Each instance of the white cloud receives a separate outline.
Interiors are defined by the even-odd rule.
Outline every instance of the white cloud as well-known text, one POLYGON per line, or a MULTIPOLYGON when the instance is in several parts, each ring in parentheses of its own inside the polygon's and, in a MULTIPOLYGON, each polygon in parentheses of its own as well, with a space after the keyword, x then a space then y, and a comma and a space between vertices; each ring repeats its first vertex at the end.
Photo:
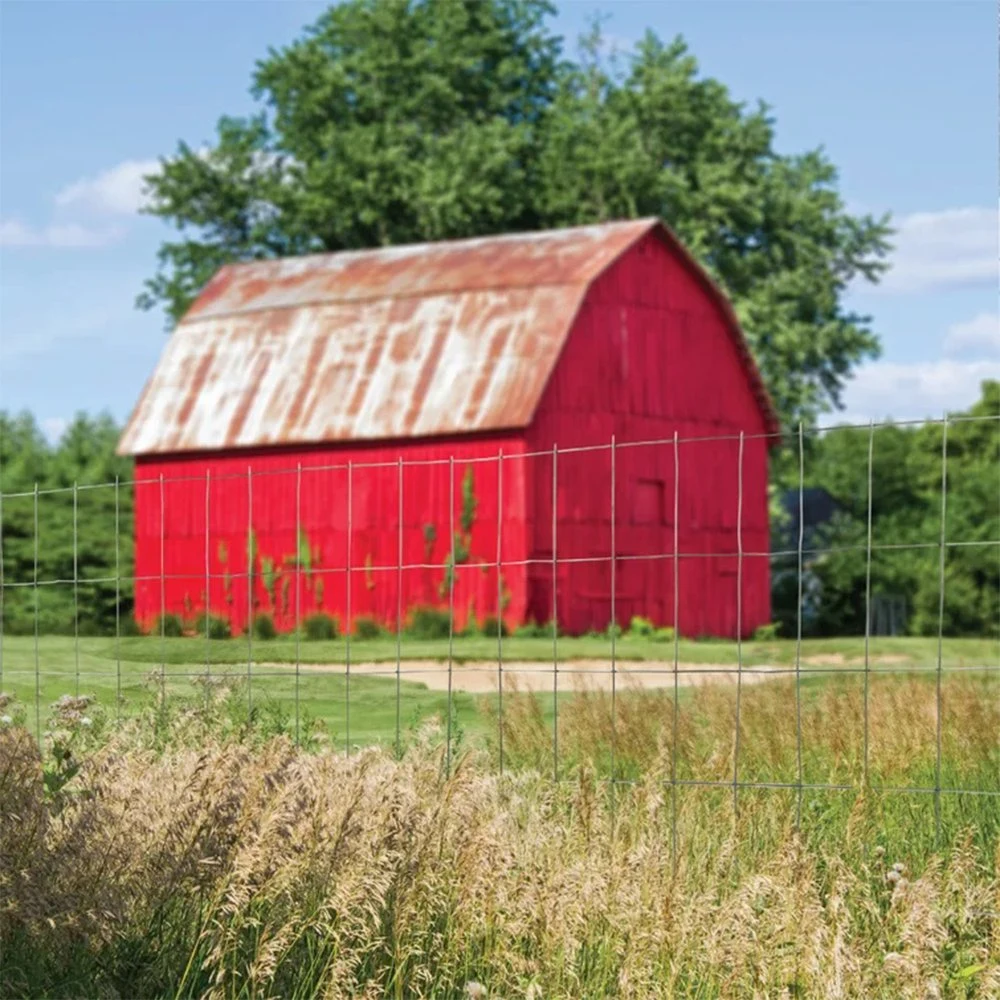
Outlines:
POLYGON ((825 420, 824 424, 843 423, 865 423, 869 421, 941 419, 945 413, 967 409, 979 398, 981 384, 984 380, 1000 378, 1000 360, 961 361, 949 359, 908 364, 885 362, 874 363, 861 368, 847 387, 844 394, 845 411, 825 420))
POLYGON ((11 219, 0 221, 0 246, 13 247, 40 247, 63 248, 100 247, 116 242, 124 235, 123 230, 117 227, 94 228, 74 223, 62 224, 52 224, 42 227, 33 227, 16 220, 11 219))
POLYGON ((947 331, 944 346, 946 354, 953 357, 963 355, 985 355, 1000 359, 1000 314, 996 313, 982 312, 970 320, 954 324, 947 331))
POLYGON ((69 421, 63 417, 51 417, 41 420, 41 428, 44 434, 51 444, 58 443, 69 425, 69 421))
POLYGON ((126 160, 92 177, 80 179, 63 188, 55 195, 55 203, 59 208, 80 207, 112 214, 135 214, 146 204, 147 196, 145 177, 157 171, 160 164, 155 160, 126 160))
POLYGON ((996 208, 982 207, 967 207, 941 211, 910 214, 896 221, 895 250, 892 256, 892 267, 875 289, 888 293, 907 293, 997 282, 1000 271, 1000 214, 996 208))

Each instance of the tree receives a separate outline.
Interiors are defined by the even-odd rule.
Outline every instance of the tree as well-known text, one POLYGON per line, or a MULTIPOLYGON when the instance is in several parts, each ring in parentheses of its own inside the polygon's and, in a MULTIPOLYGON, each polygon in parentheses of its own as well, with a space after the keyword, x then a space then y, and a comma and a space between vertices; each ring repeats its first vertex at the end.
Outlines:
MULTIPOLYGON (((865 631, 866 591, 870 568, 871 595, 904 598, 910 633, 982 636, 1000 633, 1000 382, 984 382, 980 398, 968 411, 954 415, 945 433, 941 423, 930 423, 917 428, 883 427, 869 429, 843 428, 830 431, 816 445, 806 470, 805 485, 822 487, 838 500, 840 512, 822 531, 810 567, 821 587, 815 631, 828 635, 861 634, 865 631), (871 517, 871 548, 868 541, 869 481, 871 517), (942 527, 946 546, 942 566, 942 527), (942 568, 944 575, 944 601, 941 589, 942 568)), ((775 595, 776 612, 791 635, 795 625, 797 596, 792 586, 775 595)))
POLYGON ((562 41, 544 25, 553 8, 544 0, 347 0, 324 13, 302 38, 258 63, 251 88, 262 109, 251 118, 221 118, 214 143, 201 150, 183 143, 150 179, 151 213, 172 223, 182 236, 159 250, 159 269, 138 300, 145 309, 163 305, 171 322, 179 319, 204 283, 225 262, 646 216, 660 216, 680 235, 732 298, 783 420, 791 427, 838 406, 844 382, 858 362, 877 356, 879 344, 866 318, 843 310, 842 295, 856 277, 876 282, 886 267, 888 220, 848 214, 837 191, 837 172, 820 149, 789 157, 774 150, 774 124, 764 104, 751 111, 733 100, 723 83, 701 77, 682 39, 665 46, 650 32, 622 65, 605 57, 598 27, 585 39, 578 63, 562 58, 562 41))

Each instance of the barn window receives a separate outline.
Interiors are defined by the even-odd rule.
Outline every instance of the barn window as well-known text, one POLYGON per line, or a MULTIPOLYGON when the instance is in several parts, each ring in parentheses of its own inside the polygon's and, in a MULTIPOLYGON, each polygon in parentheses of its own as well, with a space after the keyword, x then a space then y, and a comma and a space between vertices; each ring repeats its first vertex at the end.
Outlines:
POLYGON ((641 525, 661 525, 666 523, 665 510, 665 491, 663 481, 658 479, 639 479, 633 493, 633 523, 641 525))

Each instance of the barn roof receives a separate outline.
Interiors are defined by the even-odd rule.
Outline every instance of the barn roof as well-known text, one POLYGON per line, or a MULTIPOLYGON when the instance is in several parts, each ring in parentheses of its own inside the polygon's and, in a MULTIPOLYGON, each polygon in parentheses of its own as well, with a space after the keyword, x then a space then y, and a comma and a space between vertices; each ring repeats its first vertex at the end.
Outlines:
POLYGON ((660 221, 648 219, 558 230, 235 264, 223 267, 206 286, 175 329, 123 433, 118 452, 137 455, 329 442, 408 438, 523 428, 530 424, 576 314, 591 283, 630 246, 656 230, 689 262, 725 312, 770 426, 775 426, 773 411, 728 301, 660 221))

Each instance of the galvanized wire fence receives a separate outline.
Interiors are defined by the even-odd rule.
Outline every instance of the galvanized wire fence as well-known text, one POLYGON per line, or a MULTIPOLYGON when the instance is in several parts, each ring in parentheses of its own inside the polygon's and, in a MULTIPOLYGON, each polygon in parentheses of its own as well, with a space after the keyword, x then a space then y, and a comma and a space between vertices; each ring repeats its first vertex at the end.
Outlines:
MULTIPOLYGON (((623 692, 652 687, 670 699, 664 729, 669 786, 725 789, 735 808, 746 789, 785 790, 795 795, 798 821, 806 792, 874 791, 932 796, 938 825, 944 796, 1000 796, 1000 781, 987 787, 950 787, 945 779, 943 685, 952 673, 1000 680, 1000 641, 969 659, 946 654, 949 557, 965 549, 992 553, 992 576, 977 575, 983 592, 1000 587, 1000 536, 949 534, 949 502, 967 502, 949 476, 949 434, 974 424, 1000 435, 997 417, 958 417, 921 425, 940 437, 935 537, 877 538, 878 436, 901 424, 853 428, 864 440, 860 534, 815 535, 805 521, 814 433, 800 429, 780 441, 746 433, 606 442, 529 452, 512 447, 461 449, 444 456, 367 461, 351 450, 342 461, 260 466, 207 462, 204 472, 168 474, 168 463, 138 468, 133 480, 0 492, 0 691, 16 694, 41 741, 50 704, 61 694, 99 694, 119 720, 142 704, 149 681, 161 699, 190 696, 194 684, 243 681, 249 714, 268 699, 290 705, 291 730, 301 740, 307 713, 333 715, 346 753, 375 737, 402 752, 406 741, 405 705, 417 712, 443 709, 445 767, 450 770, 457 739, 456 703, 470 689, 493 700, 493 745, 499 769, 513 767, 505 723, 512 698, 529 695, 547 704, 552 778, 568 776, 560 720, 582 680, 606 696, 610 722, 606 751, 611 782, 632 781, 620 747, 623 692), (933 783, 879 784, 871 772, 872 679, 894 673, 931 674, 934 681, 933 783), (933 663, 887 664, 874 655, 874 562, 910 553, 936 576, 937 608, 933 663), (861 772, 840 783, 809 779, 803 706, 816 678, 862 678, 861 772), (835 555, 862 568, 856 601, 864 629, 852 636, 859 662, 818 663, 803 654, 811 626, 805 613, 810 568, 835 555), (685 687, 711 678, 727 686, 734 698, 730 776, 712 779, 682 774, 680 716, 685 687), (787 717, 795 721, 795 774, 776 778, 742 771, 747 685, 762 679, 792 681, 787 717), (777 650, 777 643, 751 642, 761 619, 762 595, 786 564, 794 569, 795 601, 784 635, 794 653, 763 664, 758 649, 777 650), (262 572, 278 555, 256 550, 263 522, 278 523, 296 543, 284 600, 261 612, 262 572), (767 454, 793 470, 792 536, 768 522, 767 454), (442 574, 433 604, 441 634, 434 640, 413 631, 415 575, 442 574), (690 651, 698 631, 685 625, 707 603, 717 611, 698 620, 728 622, 731 644, 708 646, 718 663, 690 651), (424 558, 412 558, 421 526, 407 516, 413 478, 418 515, 431 508, 447 522, 447 545, 424 539, 424 558), (57 519, 43 532, 45 506, 57 504, 64 520, 68 501, 71 576, 43 574, 49 546, 64 545, 67 526, 57 519), (245 569, 222 568, 213 531, 246 540, 245 569), (301 540, 309 533, 335 532, 335 558, 313 566, 301 540), (377 579, 391 581, 368 636, 359 629, 373 607, 356 607, 359 583, 371 595, 377 579), (458 471, 490 468, 489 495, 465 496, 458 471), (53 626, 44 595, 53 590, 71 594, 68 621, 53 626), (339 637, 314 642, 307 621, 323 613, 339 619, 339 637), (458 590, 481 597, 478 635, 464 617, 458 590), (88 598, 113 606, 113 625, 93 627, 88 598), (343 591, 330 594, 304 594, 308 581, 343 579, 343 591), (629 567, 641 564, 646 591, 621 591, 629 567), (582 595, 576 579, 607 580, 606 593, 582 595), (242 573, 242 609, 220 598, 242 573), (235 638, 216 638, 212 618, 233 620, 235 638), (719 572, 686 576, 698 560, 724 565, 719 572), (656 635, 639 641, 628 629, 635 616, 656 635), (202 637, 174 636, 176 621, 200 626, 202 637), (514 629, 541 608, 530 639, 514 629), (269 615, 279 619, 276 639, 257 624, 269 615), (362 535, 383 557, 358 557, 362 535), (172 517, 170 493, 183 498, 184 514, 172 517), (575 516, 576 508, 604 509, 600 519, 575 516), (695 448, 706 449, 686 472, 684 459, 695 448), (266 485, 275 476, 293 485, 277 492, 266 485), (430 693, 410 685, 440 676, 430 693), (467 581, 476 572, 487 582, 475 589, 467 581), (380 476, 380 500, 366 477, 380 476)), ((995 465, 993 507, 981 513, 1000 522, 1000 463, 995 465)), ((996 613, 982 623, 981 639, 1000 640, 996 613)))

